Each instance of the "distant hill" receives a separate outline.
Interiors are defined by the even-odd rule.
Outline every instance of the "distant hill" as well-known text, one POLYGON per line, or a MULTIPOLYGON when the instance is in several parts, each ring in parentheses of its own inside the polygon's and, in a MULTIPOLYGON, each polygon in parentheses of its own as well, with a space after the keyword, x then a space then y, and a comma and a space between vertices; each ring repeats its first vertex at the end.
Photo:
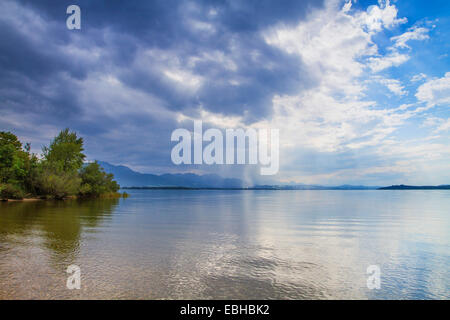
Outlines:
POLYGON ((164 174, 160 175, 139 173, 125 166, 120 166, 113 165, 107 162, 98 161, 100 165, 104 168, 106 172, 114 174, 115 180, 119 183, 121 187, 176 187, 199 188, 240 188, 244 187, 244 183, 240 179, 224 178, 214 174, 199 175, 190 173, 180 174, 164 174))
POLYGON ((380 187, 365 186, 359 185, 349 185, 331 186, 313 185, 299 184, 297 185, 257 185, 251 188, 253 189, 270 190, 374 190, 380 187))
POLYGON ((240 179, 228 178, 224 178, 218 175, 214 174, 197 175, 192 173, 176 174, 162 174, 160 175, 139 173, 125 166, 120 165, 116 166, 106 162, 98 161, 100 165, 104 168, 106 172, 114 174, 115 180, 119 183, 121 187, 135 187, 166 188, 203 189, 240 189, 263 190, 376 190, 422 190, 445 189, 450 189, 450 185, 430 186, 418 186, 396 185, 386 187, 355 185, 328 186, 300 184, 282 185, 257 185, 249 187, 240 179))
POLYGON ((393 186, 383 187, 379 188, 379 190, 445 190, 450 189, 450 185, 429 186, 417 186, 399 185, 391 185, 393 186))

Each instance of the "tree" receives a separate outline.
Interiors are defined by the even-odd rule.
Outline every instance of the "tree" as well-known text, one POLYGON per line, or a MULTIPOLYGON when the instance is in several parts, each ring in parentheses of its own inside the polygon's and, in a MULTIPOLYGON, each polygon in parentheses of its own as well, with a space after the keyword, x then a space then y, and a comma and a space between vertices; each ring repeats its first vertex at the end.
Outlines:
POLYGON ((49 146, 43 148, 43 154, 44 158, 34 172, 37 174, 31 176, 31 184, 35 186, 39 194, 58 199, 62 199, 74 195, 78 193, 81 181, 78 171, 82 166, 85 158, 83 146, 83 138, 77 136, 76 132, 72 132, 67 128, 59 133, 52 141, 49 146))
POLYGON ((31 154, 30 152, 29 143, 25 147, 27 156, 25 160, 25 169, 26 173, 23 180, 23 184, 24 190, 28 193, 32 195, 37 195, 39 192, 39 188, 38 182, 43 170, 42 161, 38 158, 36 154, 31 154))
POLYGON ((22 144, 15 135, 9 132, 0 132, 0 183, 8 183, 16 179, 15 174, 16 172, 20 174, 21 166, 21 162, 18 155, 22 148, 22 144))
POLYGON ((21 199, 24 195, 24 180, 28 173, 27 169, 28 167, 30 157, 29 154, 29 144, 26 150, 22 150, 22 144, 16 136, 10 132, 0 132, 0 197, 3 199, 13 198, 14 199, 21 199))
POLYGON ((23 199, 24 195, 23 191, 18 187, 14 185, 10 184, 0 184, 0 199, 2 200, 15 199, 23 199))
POLYGON ((76 132, 70 132, 68 128, 66 128, 59 133, 58 136, 54 138, 49 147, 44 147, 43 150, 44 158, 52 168, 58 171, 69 172, 79 170, 82 166, 85 158, 83 146, 83 138, 78 138, 76 132))
POLYGON ((80 171, 81 185, 79 194, 82 196, 95 197, 103 194, 110 193, 114 193, 118 191, 120 187, 113 179, 114 178, 112 174, 107 174, 99 164, 95 161, 84 166, 80 171))
POLYGON ((120 187, 113 179, 113 175, 105 172, 97 162, 88 164, 83 167, 85 156, 83 152, 83 139, 74 132, 64 129, 52 141, 49 146, 43 148, 43 158, 39 158, 37 155, 30 153, 31 148, 28 142, 24 147, 17 137, 10 132, 0 132, 0 199, 20 199, 26 196, 41 196, 62 199, 75 195, 97 197, 105 194, 116 197, 120 187))
POLYGON ((10 132, 6 132, 2 131, 0 133, 0 146, 8 145, 12 145, 15 150, 21 150, 22 146, 22 143, 18 140, 17 136, 10 132))
POLYGON ((77 172, 72 172, 56 171, 51 168, 44 168, 40 173, 38 181, 38 189, 40 194, 49 197, 56 199, 63 199, 69 196, 72 196, 77 194, 80 187, 81 180, 77 172))

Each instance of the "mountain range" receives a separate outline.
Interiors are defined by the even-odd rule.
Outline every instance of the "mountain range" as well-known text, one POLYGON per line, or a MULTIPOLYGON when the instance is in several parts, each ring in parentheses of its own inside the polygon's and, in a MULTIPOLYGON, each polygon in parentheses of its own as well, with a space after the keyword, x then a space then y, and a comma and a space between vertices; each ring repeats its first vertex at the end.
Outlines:
POLYGON ((197 175, 192 173, 174 174, 161 174, 161 175, 141 173, 135 171, 125 166, 120 165, 118 166, 102 161, 97 162, 103 167, 106 172, 114 174, 114 177, 121 187, 176 187, 199 188, 242 188, 246 185, 240 179, 224 178, 218 175, 214 174, 197 175))
POLYGON ((350 185, 328 186, 304 184, 268 185, 258 185, 250 186, 245 182, 239 179, 233 178, 224 178, 216 174, 211 174, 199 175, 191 173, 165 174, 158 175, 154 174, 140 173, 122 165, 113 165, 107 162, 101 161, 97 162, 103 167, 106 172, 114 174, 114 178, 122 188, 134 188, 191 188, 234 189, 271 190, 373 190, 377 189, 384 190, 399 190, 422 189, 426 190, 431 189, 450 189, 450 185, 430 186, 418 186, 396 185, 385 187, 357 185, 350 185))
POLYGON ((285 185, 262 185, 248 186, 243 180, 232 178, 224 178, 218 175, 214 174, 197 175, 192 173, 174 174, 161 174, 161 175, 142 173, 137 172, 123 165, 113 165, 107 162, 101 161, 97 162, 103 167, 106 172, 114 174, 114 178, 123 188, 136 187, 170 187, 193 188, 223 188, 236 189, 245 188, 265 190, 359 190, 376 189, 379 187, 358 186, 350 185, 332 186, 310 185, 305 184, 285 185))

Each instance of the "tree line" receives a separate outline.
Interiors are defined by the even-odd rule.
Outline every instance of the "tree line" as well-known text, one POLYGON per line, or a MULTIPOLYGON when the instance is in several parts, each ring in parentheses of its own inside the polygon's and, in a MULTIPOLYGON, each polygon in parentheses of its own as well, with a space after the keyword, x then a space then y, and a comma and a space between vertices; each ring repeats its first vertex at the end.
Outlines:
POLYGON ((127 196, 118 193, 120 187, 112 174, 107 174, 97 162, 85 163, 85 157, 82 137, 78 137, 76 132, 72 132, 68 129, 64 129, 54 138, 48 146, 43 147, 40 155, 32 153, 30 143, 23 144, 13 133, 0 131, 0 199, 19 199, 36 197, 50 199, 64 199, 70 197, 110 197, 127 196))

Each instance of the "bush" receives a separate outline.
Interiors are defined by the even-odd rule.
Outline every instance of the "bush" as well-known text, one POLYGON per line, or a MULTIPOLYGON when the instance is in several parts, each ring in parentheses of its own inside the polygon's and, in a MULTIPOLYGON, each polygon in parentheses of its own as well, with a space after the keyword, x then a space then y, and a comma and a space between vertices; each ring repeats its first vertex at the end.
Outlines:
POLYGON ((0 185, 0 198, 3 200, 12 199, 16 199, 18 200, 23 199, 24 195, 23 191, 18 187, 10 184, 4 184, 0 185))
POLYGON ((86 197, 97 197, 101 195, 113 194, 117 192, 120 188, 116 181, 113 180, 113 175, 105 173, 103 169, 97 162, 93 162, 86 165, 80 170, 81 184, 79 195, 86 197))
POLYGON ((44 170, 41 175, 39 182, 39 187, 41 194, 45 195, 52 198, 59 199, 63 199, 69 196, 76 195, 80 187, 81 180, 76 173, 59 172, 55 172, 44 170))
POLYGON ((28 142, 24 147, 14 133, 0 131, 0 199, 22 199, 24 195, 60 199, 76 195, 84 197, 119 197, 123 195, 117 193, 120 188, 112 174, 107 174, 97 162, 84 165, 83 138, 65 128, 54 138, 49 146, 43 148, 43 157, 30 153, 31 147, 28 142))

